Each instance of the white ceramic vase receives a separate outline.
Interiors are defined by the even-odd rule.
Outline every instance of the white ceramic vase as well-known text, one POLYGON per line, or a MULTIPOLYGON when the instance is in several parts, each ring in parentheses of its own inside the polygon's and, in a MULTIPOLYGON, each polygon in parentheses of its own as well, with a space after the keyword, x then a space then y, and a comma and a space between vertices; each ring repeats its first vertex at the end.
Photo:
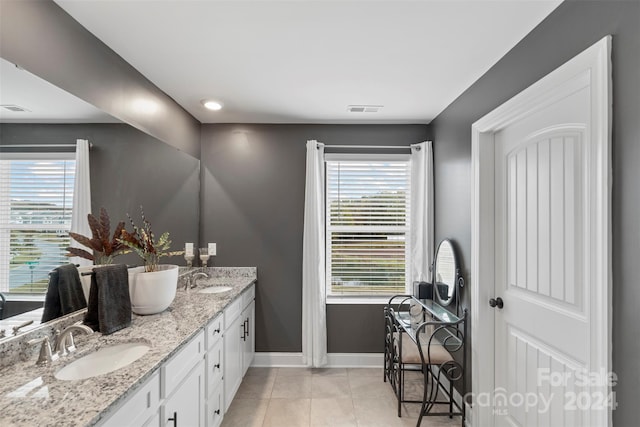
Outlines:
POLYGON ((159 265, 157 271, 153 272, 144 272, 144 267, 137 267, 129 269, 129 286, 131 303, 133 312, 140 315, 147 315, 159 313, 168 308, 173 301, 176 295, 178 276, 178 265, 159 265))

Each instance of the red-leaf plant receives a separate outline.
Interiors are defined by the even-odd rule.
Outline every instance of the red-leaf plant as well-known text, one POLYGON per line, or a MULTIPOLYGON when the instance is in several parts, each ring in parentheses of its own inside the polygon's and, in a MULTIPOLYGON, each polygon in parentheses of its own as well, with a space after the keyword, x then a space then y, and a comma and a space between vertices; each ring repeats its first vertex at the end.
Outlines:
POLYGON ((66 256, 71 257, 81 257, 92 261, 97 265, 101 265, 112 264, 114 259, 118 255, 130 252, 127 246, 119 240, 125 225, 124 221, 118 222, 112 237, 110 231, 110 218, 105 208, 101 208, 99 218, 90 213, 87 215, 88 221, 92 234, 91 238, 73 232, 69 232, 69 236, 76 241, 89 249, 89 251, 80 248, 68 247, 66 256))

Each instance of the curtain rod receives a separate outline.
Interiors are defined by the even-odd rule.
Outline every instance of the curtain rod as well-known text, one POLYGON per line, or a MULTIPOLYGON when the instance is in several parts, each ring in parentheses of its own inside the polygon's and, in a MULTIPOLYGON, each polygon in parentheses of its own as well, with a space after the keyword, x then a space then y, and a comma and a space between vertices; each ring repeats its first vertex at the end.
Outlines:
MULTIPOLYGON (((8 145, 0 144, 0 148, 76 148, 77 144, 14 144, 8 145)), ((89 142, 89 147, 92 148, 93 144, 89 142)))
POLYGON ((412 147, 410 146, 388 146, 366 145, 326 145, 323 147, 328 148, 336 148, 357 149, 361 148, 364 149, 409 149, 412 147))

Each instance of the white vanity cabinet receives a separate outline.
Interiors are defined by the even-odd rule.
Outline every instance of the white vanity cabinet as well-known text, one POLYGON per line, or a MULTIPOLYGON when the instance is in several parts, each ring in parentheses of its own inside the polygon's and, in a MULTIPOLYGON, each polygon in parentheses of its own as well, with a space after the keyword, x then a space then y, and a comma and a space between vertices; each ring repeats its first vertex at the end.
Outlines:
POLYGON ((160 377, 157 371, 141 386, 109 417, 100 425, 107 427, 138 426, 159 426, 158 415, 160 396, 160 377))
POLYGON ((230 304, 166 362, 142 385, 103 421, 99 425, 112 427, 131 426, 156 427, 219 427, 224 415, 240 385, 243 377, 253 360, 255 349, 255 285, 252 284, 230 304))
POLYGON ((225 411, 228 409, 242 381, 243 376, 253 360, 255 345, 253 333, 255 323, 254 316, 255 285, 252 285, 224 310, 225 325, 224 344, 224 399, 225 411))
POLYGON ((205 333, 201 331, 175 355, 161 367, 161 396, 164 400, 162 404, 160 414, 160 427, 189 427, 204 426, 205 394, 205 363, 204 359, 205 353, 205 333))

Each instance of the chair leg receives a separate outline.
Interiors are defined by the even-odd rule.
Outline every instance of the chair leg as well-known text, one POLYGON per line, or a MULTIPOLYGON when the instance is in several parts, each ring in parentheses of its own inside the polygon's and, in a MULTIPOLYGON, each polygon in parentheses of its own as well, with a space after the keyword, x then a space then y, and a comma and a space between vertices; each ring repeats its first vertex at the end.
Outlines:
POLYGON ((383 361, 383 382, 386 382, 387 380, 388 367, 387 358, 387 342, 385 337, 385 343, 383 361))
POLYGON ((424 366, 422 367, 423 371, 423 397, 421 405, 420 413, 419 417, 417 421, 416 427, 420 427, 423 418, 425 413, 426 407, 427 398, 428 390, 428 374, 425 367, 424 366))
POLYGON ((397 403, 397 407, 398 417, 401 417, 401 407, 403 398, 404 380, 403 370, 402 363, 399 362, 398 367, 398 378, 399 376, 398 384, 397 403))
POLYGON ((453 418, 453 380, 450 380, 449 383, 449 408, 450 406, 449 413, 449 417, 450 419, 453 418))

